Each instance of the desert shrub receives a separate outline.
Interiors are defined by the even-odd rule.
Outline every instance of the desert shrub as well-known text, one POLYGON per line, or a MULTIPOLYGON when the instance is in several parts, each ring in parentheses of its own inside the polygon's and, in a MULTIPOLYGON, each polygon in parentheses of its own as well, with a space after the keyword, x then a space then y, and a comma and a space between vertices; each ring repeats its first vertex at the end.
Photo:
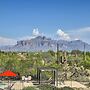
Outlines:
POLYGON ((38 90, 34 87, 27 87, 22 90, 38 90))
POLYGON ((57 89, 53 86, 49 85, 45 84, 47 85, 40 85, 37 87, 41 90, 55 90, 57 89))
POLYGON ((64 87, 60 89, 57 90, 75 90, 73 88, 69 87, 64 87))

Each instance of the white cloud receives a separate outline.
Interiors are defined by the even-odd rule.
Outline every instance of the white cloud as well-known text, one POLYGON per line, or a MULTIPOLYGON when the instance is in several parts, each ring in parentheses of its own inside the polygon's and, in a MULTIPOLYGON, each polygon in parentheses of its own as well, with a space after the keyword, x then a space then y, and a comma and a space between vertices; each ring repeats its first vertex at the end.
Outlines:
POLYGON ((34 28, 36 29, 33 29, 32 35, 35 36, 39 36, 40 34, 39 30, 37 29, 39 28, 34 28))
POLYGON ((15 45, 17 41, 16 40, 4 37, 0 37, 0 45, 15 45))
POLYGON ((57 35, 61 38, 60 39, 66 40, 70 40, 70 36, 66 33, 60 29, 58 29, 57 31, 57 35))
POLYGON ((90 34, 90 27, 87 27, 83 28, 77 29, 78 32, 89 32, 90 34))
POLYGON ((44 34, 39 32, 38 28, 36 28, 32 30, 32 34, 29 36, 30 35, 19 38, 19 40, 29 40, 37 37, 38 36, 43 36, 44 34))
POLYGON ((90 37, 90 27, 82 27, 84 28, 80 28, 69 30, 68 31, 69 35, 71 36, 73 40, 80 40, 90 43, 90 39, 89 41, 90 37))

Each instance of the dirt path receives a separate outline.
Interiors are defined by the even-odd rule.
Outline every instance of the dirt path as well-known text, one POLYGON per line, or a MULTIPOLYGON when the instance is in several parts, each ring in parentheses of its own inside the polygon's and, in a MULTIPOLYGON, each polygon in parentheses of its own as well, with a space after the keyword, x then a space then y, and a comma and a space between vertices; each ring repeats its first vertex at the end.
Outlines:
POLYGON ((69 86, 67 87, 79 88, 88 88, 86 86, 76 81, 64 81, 64 83, 62 83, 58 84, 59 89, 61 87, 69 86))

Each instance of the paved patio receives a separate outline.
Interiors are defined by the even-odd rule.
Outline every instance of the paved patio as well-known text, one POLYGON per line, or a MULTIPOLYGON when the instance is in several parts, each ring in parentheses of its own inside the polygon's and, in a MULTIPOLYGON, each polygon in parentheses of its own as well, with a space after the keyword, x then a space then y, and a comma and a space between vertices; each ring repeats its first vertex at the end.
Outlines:
POLYGON ((33 86, 33 83, 31 81, 27 82, 25 82, 17 81, 12 87, 11 89, 18 90, 22 90, 24 87, 33 86))

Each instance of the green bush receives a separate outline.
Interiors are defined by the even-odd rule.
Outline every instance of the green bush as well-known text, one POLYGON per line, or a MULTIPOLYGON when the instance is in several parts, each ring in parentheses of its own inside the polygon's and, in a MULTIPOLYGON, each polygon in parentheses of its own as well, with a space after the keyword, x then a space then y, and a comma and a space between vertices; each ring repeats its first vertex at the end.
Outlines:
POLYGON ((41 85, 37 87, 41 90, 58 90, 53 86, 49 85, 45 84, 47 85, 41 85))
POLYGON ((75 90, 73 88, 69 87, 64 87, 60 89, 57 90, 75 90))
POLYGON ((22 90, 38 90, 34 87, 27 87, 22 90))

